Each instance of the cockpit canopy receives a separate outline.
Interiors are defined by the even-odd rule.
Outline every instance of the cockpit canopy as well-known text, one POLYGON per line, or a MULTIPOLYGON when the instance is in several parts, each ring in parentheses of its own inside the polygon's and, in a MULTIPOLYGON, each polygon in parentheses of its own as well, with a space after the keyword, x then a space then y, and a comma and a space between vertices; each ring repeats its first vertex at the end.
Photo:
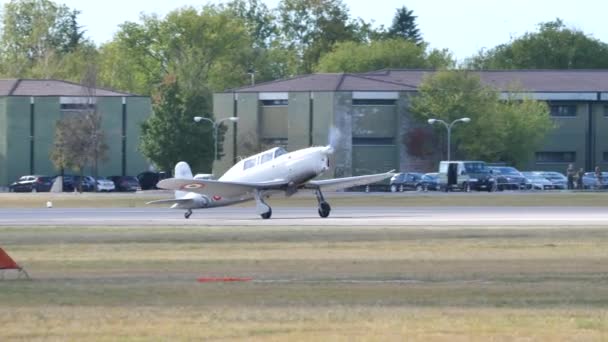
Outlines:
POLYGON ((277 158, 282 155, 289 153, 282 147, 276 147, 274 148, 248 158, 243 162, 243 170, 246 170, 255 166, 263 164, 277 158))

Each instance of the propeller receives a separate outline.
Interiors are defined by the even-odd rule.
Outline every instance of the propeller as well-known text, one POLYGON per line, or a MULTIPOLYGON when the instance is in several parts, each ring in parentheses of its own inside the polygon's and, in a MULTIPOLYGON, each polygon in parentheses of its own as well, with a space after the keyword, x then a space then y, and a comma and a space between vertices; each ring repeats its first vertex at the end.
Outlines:
POLYGON ((338 146, 341 136, 339 129, 334 126, 331 126, 329 131, 328 138, 328 143, 327 150, 326 148, 327 153, 331 154, 335 151, 338 146))

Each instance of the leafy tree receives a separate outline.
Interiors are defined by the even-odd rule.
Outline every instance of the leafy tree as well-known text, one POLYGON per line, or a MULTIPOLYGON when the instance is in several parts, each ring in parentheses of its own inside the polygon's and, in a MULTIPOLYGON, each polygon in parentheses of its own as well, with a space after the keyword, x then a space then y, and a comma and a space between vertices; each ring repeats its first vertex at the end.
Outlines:
POLYGON ((10 77, 54 77, 55 71, 60 69, 63 56, 76 52, 83 46, 92 44, 84 38, 84 32, 78 23, 77 18, 80 12, 47 0, 14 0, 5 4, 2 18, 2 34, 0 42, 0 63, 3 75, 10 77))
POLYGON ((567 28, 561 20, 557 19, 556 21, 539 24, 539 32, 527 33, 507 44, 503 44, 487 51, 481 51, 467 61, 468 67, 474 69, 571 69, 608 68, 608 44, 591 37, 576 29, 567 28))
POLYGON ((108 147, 105 141, 105 136, 101 126, 101 117, 95 109, 85 113, 68 114, 56 122, 55 137, 50 157, 56 168, 62 171, 67 168, 75 171, 82 175, 84 171, 85 167, 92 166, 96 167, 98 160, 106 160, 108 147))
POLYGON ((425 44, 417 45, 410 41, 399 38, 385 40, 375 41, 368 43, 345 42, 336 44, 333 51, 323 56, 316 67, 316 71, 321 72, 364 72, 388 68, 445 68, 453 65, 453 60, 451 55, 446 51, 433 50, 427 54, 425 44))
MULTIPOLYGON (((184 91, 178 79, 173 75, 167 75, 153 98, 153 115, 143 123, 140 144, 140 150, 148 158, 161 170, 171 170, 178 161, 187 161, 193 169, 203 172, 211 172, 214 155, 214 143, 212 126, 203 124, 196 124, 192 121, 194 116, 201 116, 213 118, 209 113, 200 110, 209 107, 207 94, 195 93, 184 91)), ((218 153, 221 152, 221 143, 223 139, 223 130, 218 136, 218 153)))
POLYGON ((417 16, 414 16, 412 10, 408 10, 407 7, 403 6, 397 10, 392 22, 392 24, 389 28, 387 34, 386 34, 388 38, 396 38, 400 37, 411 41, 417 44, 422 44, 423 42, 420 32, 417 26, 416 21, 417 16))
MULTIPOLYGON (((424 80, 419 88, 419 93, 412 97, 412 110, 418 119, 424 122, 430 118, 441 119, 448 123, 463 117, 470 117, 470 123, 460 125, 452 131, 452 143, 459 158, 506 162, 518 166, 526 162, 553 126, 546 103, 518 97, 512 95, 501 101, 500 92, 488 86, 483 85, 476 74, 465 71, 442 71, 424 80)), ((445 128, 437 126, 436 129, 439 136, 445 136, 445 128)))
POLYGON ((351 19, 346 5, 340 0, 282 0, 279 4, 278 10, 281 33, 288 47, 296 51, 302 62, 299 72, 304 73, 310 73, 321 56, 330 51, 336 42, 356 40, 361 37, 360 31, 361 27, 360 22, 351 19))

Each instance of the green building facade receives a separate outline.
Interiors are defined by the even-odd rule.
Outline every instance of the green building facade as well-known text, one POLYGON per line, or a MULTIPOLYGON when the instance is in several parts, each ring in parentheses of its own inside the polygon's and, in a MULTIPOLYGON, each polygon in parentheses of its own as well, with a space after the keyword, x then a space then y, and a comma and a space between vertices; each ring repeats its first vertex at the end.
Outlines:
MULTIPOLYGON (((444 147, 427 124, 415 121, 409 111, 409 99, 416 94, 417 87, 425 77, 434 72, 427 70, 383 70, 377 72, 358 74, 312 74, 235 89, 214 95, 214 113, 217 120, 235 115, 240 119, 228 130, 224 143, 225 156, 216 164, 215 173, 220 175, 239 159, 273 146, 283 146, 290 150, 328 143, 330 126, 339 129, 338 149, 334 155, 328 176, 336 177, 365 174, 390 170, 435 172, 444 147), (420 153, 421 144, 426 151, 420 153)), ((553 170, 563 172, 570 163, 590 171, 596 166, 608 171, 608 70, 559 70, 521 71, 477 71, 482 81, 499 89, 511 89, 515 83, 525 90, 525 95, 548 103, 556 127, 539 149, 531 151, 527 170, 553 170)))
MULTIPOLYGON (((77 114, 86 107, 82 105, 91 101, 102 118, 102 127, 105 137, 105 141, 109 148, 106 161, 99 161, 98 172, 99 176, 122 175, 134 175, 148 169, 149 163, 137 150, 141 123, 151 115, 150 98, 102 89, 90 89, 74 83, 54 80, 19 80, 0 80, 0 189, 5 187, 20 176, 29 174, 54 175, 59 173, 50 160, 50 155, 53 145, 56 122, 64 116, 77 114)), ((92 170, 85 170, 85 174, 92 174, 92 170)), ((73 173, 69 169, 65 173, 73 173)))

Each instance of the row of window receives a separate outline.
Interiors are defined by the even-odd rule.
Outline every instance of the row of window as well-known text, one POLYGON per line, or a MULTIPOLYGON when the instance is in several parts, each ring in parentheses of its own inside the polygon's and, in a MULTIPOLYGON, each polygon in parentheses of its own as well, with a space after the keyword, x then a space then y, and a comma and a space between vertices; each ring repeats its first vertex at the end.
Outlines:
MULTIPOLYGON (((536 162, 541 163, 572 163, 576 162, 576 152, 570 151, 565 152, 536 152, 536 162)), ((603 152, 603 162, 608 162, 608 151, 603 152)))

